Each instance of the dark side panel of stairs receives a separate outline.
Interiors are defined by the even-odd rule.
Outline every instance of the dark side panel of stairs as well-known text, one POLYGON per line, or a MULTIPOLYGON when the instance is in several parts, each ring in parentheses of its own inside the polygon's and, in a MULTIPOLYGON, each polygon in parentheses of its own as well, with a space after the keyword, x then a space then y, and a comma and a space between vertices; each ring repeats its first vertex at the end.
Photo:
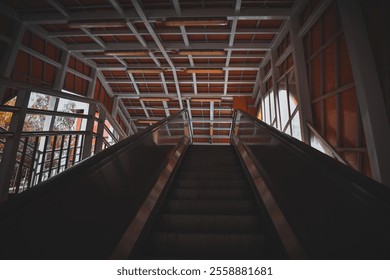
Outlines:
POLYGON ((260 209, 239 161, 231 146, 190 146, 182 162, 158 213, 138 252, 134 257, 141 259, 273 259, 281 257, 275 249, 275 243, 271 238, 260 209))

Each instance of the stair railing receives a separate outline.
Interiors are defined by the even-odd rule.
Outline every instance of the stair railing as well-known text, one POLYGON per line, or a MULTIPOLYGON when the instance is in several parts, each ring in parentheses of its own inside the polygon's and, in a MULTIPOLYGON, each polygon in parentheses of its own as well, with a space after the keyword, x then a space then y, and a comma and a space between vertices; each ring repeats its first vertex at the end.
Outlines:
POLYGON ((0 202, 7 200, 9 196, 14 196, 32 187, 73 166, 79 162, 117 142, 127 136, 117 122, 100 102, 80 96, 33 86, 5 79, 0 79, 0 84, 13 93, 11 100, 7 105, 0 105, 0 124, 7 126, 0 129, 0 202))
POLYGON ((247 170, 256 189, 289 256, 293 258, 305 257, 314 258, 390 258, 390 242, 388 238, 390 234, 390 188, 375 181, 333 158, 257 119, 244 112, 237 110, 234 115, 232 127, 231 140, 247 170))
POLYGON ((0 228, 5 229, 0 231, 1 246, 0 259, 92 259, 127 258, 148 218, 172 177, 184 153, 191 141, 192 133, 188 111, 185 109, 141 131, 124 139, 102 151, 82 161, 76 165, 24 192, 0 205, 0 228), (35 226, 29 227, 26 235, 25 226, 31 224, 35 226), (35 250, 30 248, 40 248, 35 250))

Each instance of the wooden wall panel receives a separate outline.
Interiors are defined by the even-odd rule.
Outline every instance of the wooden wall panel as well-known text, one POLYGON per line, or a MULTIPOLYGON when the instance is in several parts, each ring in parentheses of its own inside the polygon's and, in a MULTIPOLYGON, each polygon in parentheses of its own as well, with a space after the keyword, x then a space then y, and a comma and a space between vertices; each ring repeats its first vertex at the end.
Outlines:
POLYGON ((118 114, 116 117, 116 120, 120 126, 121 126, 124 131, 126 131, 126 127, 124 123, 124 122, 118 114))
POLYGON ((44 39, 28 30, 26 30, 23 36, 22 42, 23 46, 31 50, 33 52, 30 52, 19 50, 16 58, 11 77, 17 81, 50 88, 54 87, 55 78, 59 69, 53 64, 60 61, 61 53, 62 51, 44 39), (46 57, 54 62, 52 63, 45 61, 46 57), (32 55, 34 52, 38 54, 32 55))
POLYGON ((233 99, 233 108, 234 110, 239 109, 255 117, 256 117, 257 113, 257 110, 253 105, 255 101, 253 98, 244 96, 234 96, 233 99))
POLYGON ((109 112, 112 112, 113 102, 113 97, 110 97, 109 95, 103 86, 100 80, 98 79, 96 79, 96 83, 94 92, 93 97, 93 99, 100 101, 101 103, 105 105, 109 112))
POLYGON ((358 124, 357 120, 358 116, 357 107, 357 101, 355 89, 354 88, 343 92, 340 96, 341 108, 344 108, 341 112, 341 140, 344 147, 357 147, 357 137, 358 129, 357 124, 358 124))
POLYGON ((311 77, 310 82, 310 86, 312 99, 315 99, 321 96, 321 64, 320 57, 316 55, 310 62, 311 77))
POLYGON ((313 119, 313 125, 317 128, 322 128, 322 117, 321 102, 315 102, 317 103, 313 103, 312 107, 313 119))
POLYGON ((329 143, 331 143, 335 148, 337 145, 337 120, 336 101, 336 97, 334 96, 329 98, 325 99, 325 136, 329 143))
POLYGON ((340 86, 346 85, 354 82, 352 70, 348 52, 344 36, 341 36, 339 42, 339 53, 340 51, 338 64, 339 66, 339 76, 340 86))
POLYGON ((326 47, 323 53, 323 57, 324 69, 323 73, 324 77, 323 76, 324 84, 324 89, 323 93, 325 94, 330 92, 336 89, 336 72, 335 74, 336 69, 335 64, 336 66, 336 42, 332 42, 329 46, 326 47))
MULTIPOLYGON (((88 87, 90 82, 87 80, 81 77, 69 72, 67 72, 65 79, 65 89, 72 92, 85 96, 87 95, 87 93, 88 87)), ((84 75, 89 77, 91 73, 91 67, 82 62, 75 58, 76 57, 71 56, 69 60, 69 62, 68 67, 84 75)))

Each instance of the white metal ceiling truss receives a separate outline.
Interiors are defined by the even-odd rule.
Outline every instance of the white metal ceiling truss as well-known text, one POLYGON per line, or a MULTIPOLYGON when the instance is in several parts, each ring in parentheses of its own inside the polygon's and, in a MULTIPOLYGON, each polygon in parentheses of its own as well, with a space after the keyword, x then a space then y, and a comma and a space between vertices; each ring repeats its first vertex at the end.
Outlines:
MULTIPOLYGON (((168 0, 163 4, 159 1, 151 1, 131 0, 126 4, 117 0, 110 0, 105 4, 83 4, 79 2, 79 6, 68 6, 57 0, 46 0, 52 9, 37 13, 27 11, 13 14, 28 27, 83 61, 96 70, 96 76, 102 83, 108 94, 115 98, 114 103, 116 107, 113 112, 123 119, 128 129, 134 132, 148 125, 137 122, 144 119, 154 121, 174 113, 183 108, 187 108, 195 131, 202 133, 194 137, 203 138, 227 139, 229 130, 234 96, 245 96, 258 97, 262 78, 260 68, 269 57, 268 53, 285 30, 285 22, 290 18, 295 0, 280 2, 285 4, 284 8, 275 8, 270 1, 257 1, 237 0, 230 4, 220 1, 192 1, 168 0), (189 20, 195 22, 203 19, 204 25, 199 26, 183 23, 189 20), (219 20, 226 21, 225 26, 215 26, 212 22, 219 20), (80 27, 60 29, 70 23, 74 25, 78 23, 80 27), (169 21, 183 22, 175 26, 170 26, 165 23, 169 21), (262 23, 281 21, 279 27, 262 23), (147 102, 145 98, 157 98, 156 102, 147 102), (45 25, 54 26, 49 30, 45 29, 45 25), (123 40, 119 38, 134 38, 130 40, 123 40), (134 98, 139 103, 132 104, 134 98), (118 24, 122 28, 115 27, 114 23, 118 24), (154 117, 162 113, 162 117, 154 117), (208 130, 210 134, 203 134, 208 130)), ((8 13, 13 11, 0 3, 0 8, 8 13)), ((81 77, 94 83, 95 77, 81 77)), ((78 76, 83 75, 72 69, 68 69, 78 76)), ((27 49, 29 53, 34 51, 27 49)))

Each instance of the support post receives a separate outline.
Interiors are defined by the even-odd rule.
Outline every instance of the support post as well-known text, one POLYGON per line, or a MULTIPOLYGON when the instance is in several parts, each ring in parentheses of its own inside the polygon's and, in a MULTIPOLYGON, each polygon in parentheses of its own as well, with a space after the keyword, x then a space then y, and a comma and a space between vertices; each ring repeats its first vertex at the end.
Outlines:
POLYGON ((290 20, 290 31, 291 41, 293 49, 292 51, 294 63, 294 67, 296 84, 298 106, 300 114, 300 122, 302 137, 302 141, 306 143, 306 144, 310 144, 310 131, 307 123, 313 123, 311 101, 307 72, 304 52, 302 39, 298 36, 299 28, 299 20, 298 16, 293 16, 290 20))
POLYGON ((359 104, 371 168, 373 178, 390 187, 390 126, 388 121, 384 99, 368 35, 359 1, 351 0, 342 0, 337 2, 346 41, 355 83, 357 96, 359 104))
POLYGON ((112 113, 111 114, 114 119, 116 119, 118 113, 119 107, 119 100, 118 96, 114 96, 113 99, 112 113))
POLYGON ((98 125, 97 130, 97 134, 95 144, 95 153, 97 153, 101 151, 102 150, 103 138, 104 129, 105 115, 105 111, 102 109, 100 109, 99 112, 98 125))
POLYGON ((93 130, 95 121, 96 106, 97 108, 96 103, 91 103, 89 106, 87 123, 86 125, 86 129, 87 133, 85 136, 82 159, 85 159, 91 156, 92 147, 93 141, 93 130))
POLYGON ((61 91, 63 87, 65 80, 66 75, 69 61, 70 57, 70 53, 67 51, 63 50, 62 53, 60 62, 62 66, 62 68, 59 68, 56 77, 55 82, 53 88, 54 90, 61 91))
POLYGON ((87 98, 93 99, 96 83, 97 76, 97 72, 96 68, 92 68, 91 73, 91 75, 92 81, 90 81, 88 86, 87 93, 87 98))
MULTIPOLYGON (((270 59, 271 63, 272 79, 272 86, 274 101, 274 106, 275 118, 276 122, 275 123, 275 127, 279 128, 279 121, 280 119, 279 110, 276 108, 279 107, 279 102, 275 102, 278 100, 278 87, 277 82, 280 76, 280 74, 277 68, 276 63, 276 62, 278 58, 277 50, 274 46, 271 51, 271 55, 270 59)), ((280 125, 280 129, 284 129, 281 127, 280 125)), ((272 125, 272 121, 271 119, 271 123, 272 125)))
POLYGON ((24 120, 26 115, 31 92, 30 90, 21 90, 17 92, 17 97, 15 106, 20 108, 20 110, 13 113, 9 128, 9 132, 13 133, 12 137, 7 138, 3 151, 2 158, 0 164, 0 203, 6 201, 8 198, 8 193, 12 177, 16 162, 17 153, 22 132, 24 124, 24 120))

